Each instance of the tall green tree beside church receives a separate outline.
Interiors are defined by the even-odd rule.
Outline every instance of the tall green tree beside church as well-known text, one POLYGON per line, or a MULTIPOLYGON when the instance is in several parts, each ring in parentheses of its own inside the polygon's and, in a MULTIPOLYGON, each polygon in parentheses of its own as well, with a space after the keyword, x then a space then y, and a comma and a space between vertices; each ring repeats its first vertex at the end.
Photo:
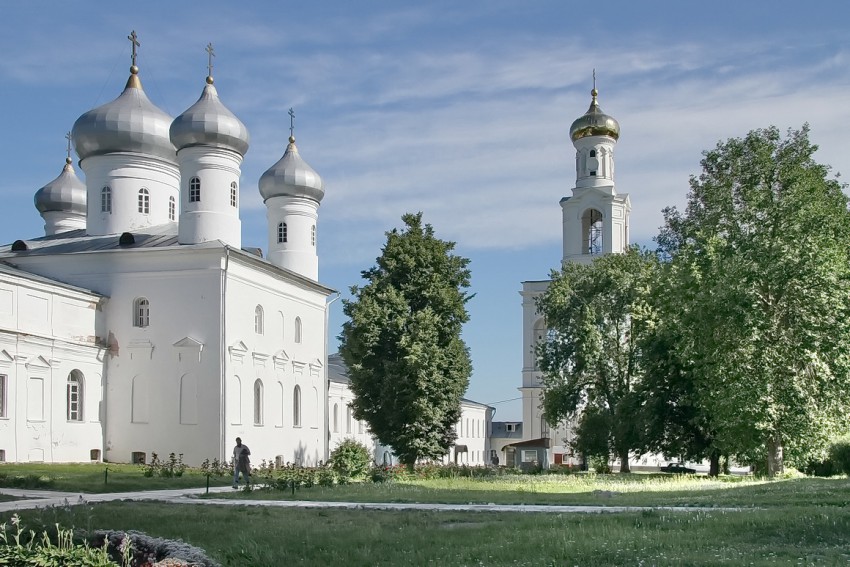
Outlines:
POLYGON ((674 308, 680 336, 678 354, 685 360, 696 383, 695 391, 711 420, 719 445, 743 461, 763 463, 769 476, 782 472, 786 457, 799 462, 825 446, 826 440, 846 424, 850 403, 850 217, 841 184, 829 177, 829 168, 814 161, 816 148, 809 140, 807 126, 782 136, 776 127, 753 131, 743 138, 729 139, 703 155, 701 176, 691 179, 686 211, 665 210, 665 224, 658 240, 675 276, 674 308))
POLYGON ((372 432, 382 444, 390 445, 401 461, 411 467, 418 459, 437 459, 446 454, 456 438, 455 426, 461 414, 460 401, 467 388, 472 369, 468 350, 461 337, 462 325, 469 319, 465 304, 471 297, 467 292, 470 282, 469 260, 453 254, 454 243, 436 239, 432 225, 422 223, 422 213, 403 215, 404 229, 386 232, 387 241, 375 266, 361 273, 367 284, 351 288, 352 300, 343 300, 344 312, 348 317, 340 336, 340 352, 348 367, 354 399, 352 406, 355 418, 367 421, 372 432))
POLYGON ((621 460, 621 472, 629 472, 629 454, 639 446, 639 430, 635 419, 639 403, 636 390, 644 375, 641 351, 644 337, 653 329, 655 318, 650 302, 653 282, 658 271, 658 262, 653 254, 631 248, 626 253, 601 256, 588 265, 567 262, 560 272, 553 272, 552 281, 537 303, 538 311, 544 316, 548 333, 536 346, 538 365, 543 375, 543 408, 545 419, 552 426, 578 415, 576 449, 587 455, 606 456, 613 453, 621 460))

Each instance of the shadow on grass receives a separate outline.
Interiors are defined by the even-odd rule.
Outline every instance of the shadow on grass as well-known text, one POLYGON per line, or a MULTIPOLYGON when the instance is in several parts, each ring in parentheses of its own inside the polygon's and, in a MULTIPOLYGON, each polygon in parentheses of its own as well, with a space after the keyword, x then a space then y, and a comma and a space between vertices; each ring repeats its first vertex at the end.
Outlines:
MULTIPOLYGON (((205 487, 207 482, 207 476, 198 470, 187 470, 181 477, 144 476, 142 466, 110 463, 66 464, 0 463, 0 487, 63 491, 64 492, 105 493, 205 487)), ((209 479, 210 486, 227 486, 232 481, 228 475, 222 476, 211 475, 209 479)))

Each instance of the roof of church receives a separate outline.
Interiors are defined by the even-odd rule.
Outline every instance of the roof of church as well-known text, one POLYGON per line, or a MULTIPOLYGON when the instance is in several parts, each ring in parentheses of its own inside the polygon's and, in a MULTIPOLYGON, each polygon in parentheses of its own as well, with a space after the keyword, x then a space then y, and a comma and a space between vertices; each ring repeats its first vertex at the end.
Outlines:
POLYGON ((257 249, 251 248, 244 250, 233 248, 218 240, 195 244, 178 244, 177 223, 167 223, 163 225, 149 227, 139 232, 95 236, 87 235, 85 229, 78 229, 27 240, 19 240, 12 244, 0 245, 0 261, 9 261, 16 257, 79 254, 140 249, 229 249, 247 261, 271 271, 286 274, 289 279, 298 281, 310 288, 329 294, 336 291, 294 271, 273 264, 256 253, 257 249))
POLYGON ((39 283, 100 297, 104 297, 102 294, 88 289, 69 284, 28 272, 4 261, 0 261, 0 274, 17 277, 39 283))
POLYGON ((335 353, 328 356, 328 379, 333 382, 342 383, 346 384, 350 383, 350 378, 348 374, 348 369, 339 353, 335 353))

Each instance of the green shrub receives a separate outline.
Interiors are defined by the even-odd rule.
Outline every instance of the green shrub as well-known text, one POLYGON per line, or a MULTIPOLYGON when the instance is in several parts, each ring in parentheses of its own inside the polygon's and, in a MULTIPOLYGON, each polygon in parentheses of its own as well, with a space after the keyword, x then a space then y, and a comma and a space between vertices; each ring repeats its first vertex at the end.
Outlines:
POLYGON ((831 461, 836 472, 841 472, 850 475, 850 438, 843 438, 832 443, 829 449, 829 460, 831 461))
POLYGON ((371 458, 368 448, 361 443, 353 439, 345 439, 334 449, 330 456, 330 464, 332 469, 338 474, 340 479, 344 482, 363 478, 369 470, 371 458))
POLYGON ((804 471, 808 476, 830 477, 840 473, 841 471, 836 468, 834 462, 830 458, 820 461, 812 461, 807 464, 804 471))

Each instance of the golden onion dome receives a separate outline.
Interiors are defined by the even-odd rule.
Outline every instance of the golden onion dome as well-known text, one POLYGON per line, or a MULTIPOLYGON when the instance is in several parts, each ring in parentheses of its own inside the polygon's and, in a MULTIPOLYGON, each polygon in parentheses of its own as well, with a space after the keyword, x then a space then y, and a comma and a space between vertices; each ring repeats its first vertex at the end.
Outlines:
POLYGON ((573 142, 585 137, 592 136, 608 136, 616 140, 619 138, 620 128, 616 119, 609 115, 605 114, 599 106, 597 99, 598 91, 594 87, 591 92, 592 100, 587 112, 573 122, 570 128, 570 135, 573 142))

